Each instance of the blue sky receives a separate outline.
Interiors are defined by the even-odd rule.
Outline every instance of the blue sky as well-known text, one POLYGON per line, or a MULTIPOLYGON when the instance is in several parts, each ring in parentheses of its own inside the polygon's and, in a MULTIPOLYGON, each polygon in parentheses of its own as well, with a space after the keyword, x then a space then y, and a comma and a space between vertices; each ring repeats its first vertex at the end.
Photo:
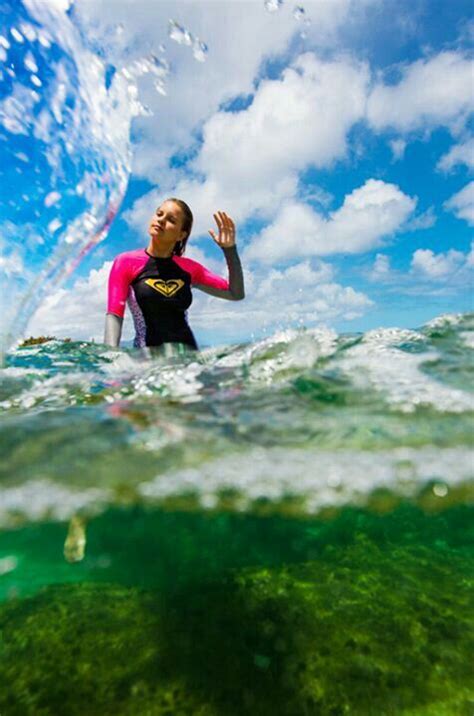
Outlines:
POLYGON ((145 79, 139 84, 140 98, 154 114, 132 120, 133 168, 122 208, 106 240, 88 255, 63 287, 53 291, 30 323, 28 332, 101 339, 105 288, 110 262, 117 253, 147 245, 146 224, 157 203, 171 194, 183 197, 195 212, 195 226, 188 255, 225 274, 223 259, 207 234, 215 209, 226 209, 235 219, 239 230, 238 243, 246 274, 247 299, 235 305, 197 293, 188 318, 201 344, 245 340, 289 326, 329 325, 338 330, 355 331, 390 325, 415 327, 439 314, 472 310, 472 226, 474 222, 474 143, 472 136, 473 73, 470 56, 474 31, 471 3, 462 1, 384 2, 369 0, 301 3, 312 23, 305 28, 291 16, 295 5, 285 0, 278 12, 268 13, 262 0, 210 2, 116 2, 111 23, 111 1, 76 0, 68 15, 90 42, 115 66, 154 51, 171 62, 164 97, 145 79), (170 17, 208 44, 206 62, 196 62, 189 46, 172 41, 167 34, 170 17), (112 28, 121 26, 119 43, 104 43, 112 28))

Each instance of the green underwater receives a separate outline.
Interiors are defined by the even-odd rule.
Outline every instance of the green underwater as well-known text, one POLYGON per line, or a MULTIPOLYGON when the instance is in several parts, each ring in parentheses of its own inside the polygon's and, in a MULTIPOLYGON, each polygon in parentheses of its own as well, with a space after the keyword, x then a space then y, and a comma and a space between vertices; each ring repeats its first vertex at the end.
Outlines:
POLYGON ((89 344, 52 342, 12 350, 0 374, 2 421, 0 528, 0 711, 3 716, 56 716, 82 714, 237 716, 241 714, 458 716, 474 714, 473 632, 474 533, 472 475, 472 316, 441 317, 417 331, 387 329, 349 336, 316 329, 289 330, 253 344, 207 349, 198 354, 150 359, 89 344))

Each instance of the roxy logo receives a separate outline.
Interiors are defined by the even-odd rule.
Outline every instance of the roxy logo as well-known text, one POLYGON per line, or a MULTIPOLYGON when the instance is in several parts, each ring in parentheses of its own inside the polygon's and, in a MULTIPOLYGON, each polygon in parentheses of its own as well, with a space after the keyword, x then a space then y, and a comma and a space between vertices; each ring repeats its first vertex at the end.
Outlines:
POLYGON ((180 279, 162 280, 164 279, 147 279, 145 282, 146 284, 157 291, 163 295, 167 297, 171 297, 181 289, 184 284, 184 281, 180 279))

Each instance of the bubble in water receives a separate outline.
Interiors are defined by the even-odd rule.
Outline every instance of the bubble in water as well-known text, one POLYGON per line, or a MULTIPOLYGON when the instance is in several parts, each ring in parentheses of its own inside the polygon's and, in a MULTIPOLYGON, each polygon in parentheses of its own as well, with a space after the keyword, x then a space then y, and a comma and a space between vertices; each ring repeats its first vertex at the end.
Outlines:
POLYGON ((13 556, 7 556, 0 559, 0 576, 7 574, 12 571, 16 569, 18 565, 18 561, 17 557, 13 556))
POLYGON ((279 10, 283 3, 283 0, 264 0, 264 5, 265 9, 269 12, 274 12, 278 10, 279 10))

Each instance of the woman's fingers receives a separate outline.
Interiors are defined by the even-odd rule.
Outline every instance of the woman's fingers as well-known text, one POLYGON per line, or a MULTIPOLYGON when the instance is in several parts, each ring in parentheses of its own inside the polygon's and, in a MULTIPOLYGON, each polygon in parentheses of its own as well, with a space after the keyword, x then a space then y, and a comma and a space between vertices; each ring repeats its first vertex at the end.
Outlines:
POLYGON ((217 211, 213 215, 219 230, 219 237, 216 237, 215 233, 210 231, 209 232, 213 239, 220 245, 233 245, 235 242, 235 225, 231 218, 223 211, 217 211))

